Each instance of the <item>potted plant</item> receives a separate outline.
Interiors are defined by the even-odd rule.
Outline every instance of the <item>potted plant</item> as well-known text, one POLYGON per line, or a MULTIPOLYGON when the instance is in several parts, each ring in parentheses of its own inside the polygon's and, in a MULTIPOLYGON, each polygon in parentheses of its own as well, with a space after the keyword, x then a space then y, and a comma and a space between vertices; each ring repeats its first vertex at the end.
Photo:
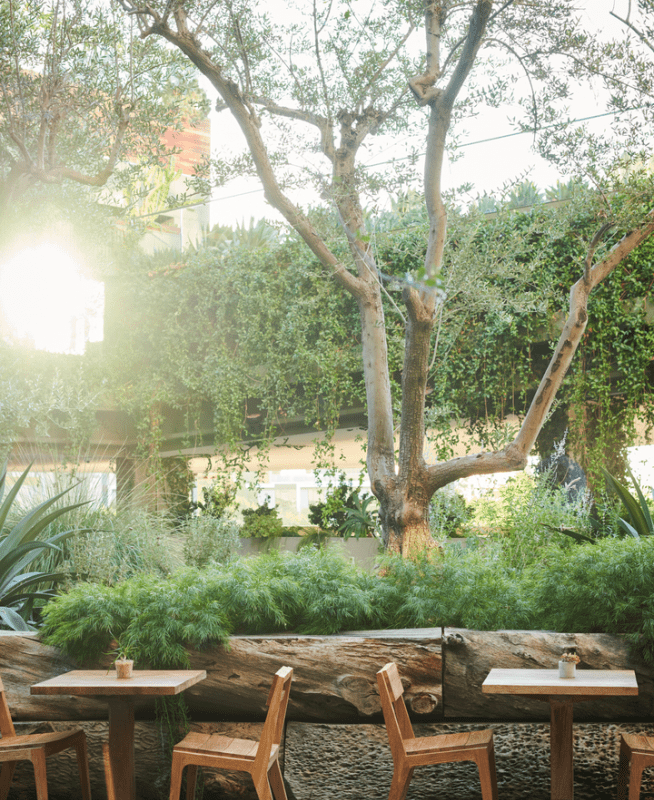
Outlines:
POLYGON ((131 647, 114 640, 115 648, 109 653, 115 656, 113 663, 116 672, 117 679, 128 679, 132 677, 134 661, 131 654, 131 647))
POLYGON ((579 656, 574 651, 568 651, 563 653, 558 663, 559 673, 559 677, 568 679, 575 677, 576 665, 580 660, 579 656))

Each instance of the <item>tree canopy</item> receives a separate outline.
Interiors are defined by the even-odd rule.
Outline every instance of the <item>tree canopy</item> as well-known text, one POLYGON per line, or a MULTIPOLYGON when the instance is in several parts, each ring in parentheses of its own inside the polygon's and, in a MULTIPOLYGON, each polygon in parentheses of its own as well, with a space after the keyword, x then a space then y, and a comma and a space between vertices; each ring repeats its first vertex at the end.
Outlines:
MULTIPOLYGON (((141 109, 145 132, 148 118, 159 121, 155 98, 170 107, 156 85, 173 73, 161 64, 191 63, 216 89, 219 109, 232 114, 241 129, 247 149, 218 159, 205 180, 222 181, 236 172, 257 174, 268 200, 283 216, 316 260, 317 273, 302 279, 308 297, 326 300, 335 284, 357 309, 360 330, 356 342, 362 365, 368 422, 368 469, 389 548, 407 554, 426 544, 429 499, 436 489, 462 476, 523 467, 588 326, 589 296, 654 231, 648 188, 621 189, 626 170, 615 170, 615 154, 643 160, 645 126, 633 124, 632 112, 647 116, 652 93, 650 60, 639 51, 629 23, 621 40, 610 43, 585 30, 572 0, 467 0, 461 3, 424 0, 335 0, 329 4, 284 2, 263 11, 253 0, 151 0, 107 0, 98 4, 56 0, 46 14, 34 17, 48 34, 38 39, 9 0, 2 4, 9 25, 4 58, 14 71, 15 87, 6 89, 3 122, 10 144, 6 188, 22 181, 71 179, 94 185, 104 179, 103 165, 112 165, 114 143, 127 136, 123 118, 141 109), (521 426, 512 439, 487 441, 481 452, 434 461, 425 455, 425 434, 431 395, 446 372, 442 358, 449 346, 444 321, 463 324, 469 312, 498 324, 541 302, 527 267, 531 251, 543 238, 553 245, 561 229, 536 231, 531 222, 520 232, 489 239, 479 217, 460 222, 441 188, 444 160, 462 122, 489 107, 515 114, 517 127, 534 131, 538 147, 565 168, 586 174, 598 190, 585 226, 569 229, 579 243, 571 262, 569 314, 530 404, 519 408, 521 426), (416 164, 423 154, 424 246, 420 259, 401 275, 390 270, 365 203, 382 190, 415 188, 416 164), (608 91, 608 107, 621 112, 614 135, 603 140, 567 124, 577 86, 608 91), (57 150, 62 123, 52 124, 62 108, 87 109, 94 100, 100 112, 88 115, 85 142, 75 144, 76 126, 67 124, 70 163, 57 150), (51 107, 43 104, 70 59, 70 74, 84 75, 96 57, 104 89, 89 79, 89 94, 72 77, 51 107), (373 140, 402 147, 402 157, 377 169, 364 169, 363 156, 373 140), (91 20, 93 49, 75 44, 74 29, 59 35, 78 10, 101 15, 91 20), (31 83, 18 56, 44 63, 36 72, 43 91, 33 94, 39 127, 26 124, 31 83), (311 212, 292 197, 310 184, 319 210, 311 212), (99 37, 109 22, 122 28, 122 36, 99 37), (337 235, 327 222, 333 214, 340 221, 337 235), (142 71, 134 68, 136 51, 144 57, 142 71), (103 138, 95 127, 111 122, 103 138)), ((229 370, 227 353, 242 329, 228 308, 220 326, 225 345, 211 338, 218 363, 229 370)), ((287 362, 302 364, 310 336, 289 328, 287 362)), ((243 261, 239 275, 238 307, 247 315, 254 265, 243 261)), ((215 383, 214 396, 222 391, 209 360, 189 368, 189 383, 215 383)), ((335 315, 325 340, 336 354, 342 337, 335 315)), ((335 359, 325 355, 323 375, 336 374, 335 359)), ((643 32, 651 12, 648 2, 639 4, 643 32)), ((264 335, 273 329, 258 307, 264 335)), ((274 372, 284 394, 283 369, 274 372)))
MULTIPOLYGON (((590 236, 570 298, 570 312, 552 357, 515 439, 496 450, 433 463, 424 457, 425 407, 431 351, 440 312, 448 297, 443 287, 446 249, 457 249, 447 231, 447 212, 442 189, 442 172, 447 142, 457 122, 485 106, 507 106, 517 99, 525 111, 518 122, 535 130, 560 120, 574 83, 599 81, 626 104, 637 84, 639 96, 651 95, 650 74, 629 48, 627 61, 584 30, 571 0, 494 3, 490 0, 454 3, 431 0, 388 0, 361 4, 343 1, 324 6, 288 3, 284 18, 261 11, 248 0, 140 4, 139 0, 115 0, 138 24, 143 38, 162 37, 184 53, 210 81, 242 130, 249 152, 248 159, 262 183, 267 200, 280 211, 318 259, 326 275, 356 300, 360 313, 368 425, 368 468, 372 488, 379 501, 385 539, 389 548, 408 554, 427 543, 429 497, 441 486, 468 475, 523 467, 585 330, 589 293, 654 230, 654 221, 642 205, 630 210, 631 219, 620 242, 607 237, 618 209, 609 199, 603 215, 611 220, 590 236), (425 136, 424 197, 430 226, 423 266, 402 287, 403 312, 396 303, 405 334, 399 410, 393 405, 387 330, 382 297, 387 290, 367 229, 362 200, 381 178, 361 170, 361 151, 371 136, 399 133, 404 137, 425 136), (302 172, 314 176, 321 197, 337 210, 350 256, 347 262, 336 253, 289 194, 299 179, 292 165, 302 151, 307 166, 302 172), (425 37, 424 56, 411 47, 411 38, 419 28, 425 37), (292 162, 283 156, 284 146, 297 154, 292 162)), ((558 157, 572 156, 598 177, 604 154, 586 137, 584 154, 570 137, 557 141, 558 157)), ((638 147, 637 130, 630 129, 622 146, 638 147)))
POLYGON ((178 127, 207 109, 187 66, 178 54, 153 40, 146 42, 138 37, 131 22, 105 4, 82 0, 24 0, 1 0, 0 9, 0 204, 4 216, 24 210, 24 200, 42 197, 47 186, 78 185, 97 189, 105 186, 113 175, 118 187, 134 180, 135 169, 158 158, 164 151, 161 136, 168 127, 178 127))

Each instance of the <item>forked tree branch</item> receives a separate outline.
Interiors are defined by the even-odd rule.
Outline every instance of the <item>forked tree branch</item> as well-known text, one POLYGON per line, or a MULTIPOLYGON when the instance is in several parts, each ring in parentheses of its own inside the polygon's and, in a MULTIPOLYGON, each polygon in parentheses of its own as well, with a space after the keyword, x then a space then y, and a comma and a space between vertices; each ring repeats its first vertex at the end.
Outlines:
MULTIPOLYGON (((427 467, 430 488, 435 490, 457 479, 477 474, 486 474, 524 469, 529 454, 586 329, 588 317, 587 304, 590 292, 610 274, 633 250, 654 233, 654 210, 648 214, 644 223, 624 236, 611 250, 604 259, 590 269, 590 280, 586 280, 586 270, 570 291, 570 310, 553 355, 536 392, 519 432, 513 442, 501 451, 469 455, 427 467)), ((612 225, 602 227, 589 246, 589 252, 594 252, 602 236, 612 225)))

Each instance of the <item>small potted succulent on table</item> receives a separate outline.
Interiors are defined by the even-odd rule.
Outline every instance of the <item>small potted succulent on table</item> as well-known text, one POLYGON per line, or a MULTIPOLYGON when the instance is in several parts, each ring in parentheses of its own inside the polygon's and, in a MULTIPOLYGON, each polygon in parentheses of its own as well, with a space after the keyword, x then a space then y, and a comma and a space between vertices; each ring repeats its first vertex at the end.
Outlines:
POLYGON ((580 659, 574 649, 569 649, 563 653, 558 663, 559 675, 560 678, 575 678, 576 664, 579 663, 580 659))
POLYGON ((132 677, 134 661, 131 655, 131 649, 127 644, 123 644, 115 640, 111 643, 117 646, 109 653, 115 656, 113 664, 116 671, 116 675, 118 679, 128 679, 132 677))

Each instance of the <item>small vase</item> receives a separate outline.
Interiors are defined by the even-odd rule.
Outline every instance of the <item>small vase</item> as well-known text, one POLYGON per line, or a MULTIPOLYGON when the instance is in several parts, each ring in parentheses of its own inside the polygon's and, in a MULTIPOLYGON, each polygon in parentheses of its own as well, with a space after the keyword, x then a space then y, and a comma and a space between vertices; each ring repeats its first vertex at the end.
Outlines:
POLYGON ((118 680, 119 679, 128 679, 132 677, 133 665, 133 660, 116 660, 115 665, 118 680))
POLYGON ((565 678, 567 679, 575 677, 575 673, 576 665, 574 662, 562 661, 558 661, 559 677, 561 678, 565 678))

